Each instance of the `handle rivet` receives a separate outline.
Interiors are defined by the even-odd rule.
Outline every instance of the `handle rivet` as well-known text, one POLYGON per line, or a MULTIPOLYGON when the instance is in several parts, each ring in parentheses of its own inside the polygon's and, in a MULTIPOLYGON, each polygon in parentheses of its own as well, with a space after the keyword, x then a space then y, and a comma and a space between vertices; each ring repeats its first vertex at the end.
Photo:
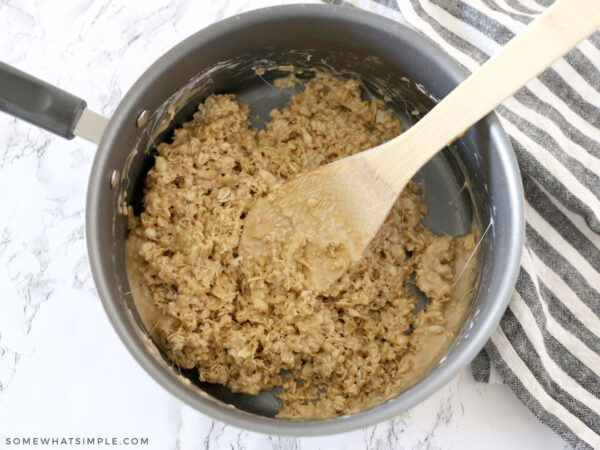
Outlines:
POLYGON ((144 126, 147 122, 150 116, 150 112, 148 110, 144 110, 138 115, 137 119, 136 124, 138 128, 140 128, 144 126))
POLYGON ((120 174, 119 170, 115 169, 111 172, 111 173, 109 181, 110 187, 113 191, 114 190, 116 189, 119 183, 120 179, 120 174))

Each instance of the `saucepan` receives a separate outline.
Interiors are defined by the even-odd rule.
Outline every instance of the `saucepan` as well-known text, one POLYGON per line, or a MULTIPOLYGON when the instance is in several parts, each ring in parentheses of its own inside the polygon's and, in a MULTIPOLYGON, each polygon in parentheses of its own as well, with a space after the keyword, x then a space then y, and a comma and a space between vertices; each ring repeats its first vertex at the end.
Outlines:
POLYGON ((108 120, 87 109, 84 101, 4 64, 0 65, 0 109, 70 139, 76 134, 98 143, 87 194, 86 237, 93 278, 108 316, 120 338, 140 365, 167 390, 198 410, 221 421, 255 431, 293 435, 317 435, 353 430, 387 419, 417 404, 448 382, 479 353, 499 321, 507 305, 517 277, 524 232, 522 184, 512 147, 496 116, 491 113, 469 130, 461 139, 433 159, 415 178, 425 181, 424 195, 430 211, 425 224, 438 234, 458 235, 469 231, 472 223, 478 223, 482 232, 479 246, 481 269, 476 290, 465 324, 447 352, 419 382, 390 400, 362 412, 326 420, 295 421, 276 419, 278 401, 270 392, 252 396, 231 393, 227 388, 198 382, 195 374, 175 369, 149 337, 135 308, 126 274, 125 249, 128 222, 124 212, 129 204, 139 213, 145 175, 153 164, 155 144, 170 139, 173 129, 190 119, 198 104, 211 93, 234 92, 240 102, 250 103, 254 125, 261 126, 272 108, 283 106, 291 93, 274 88, 271 81, 290 68, 307 71, 313 68, 358 80, 366 96, 381 96, 408 127, 467 76, 463 69, 425 36, 386 18, 349 7, 318 5, 290 5, 263 9, 235 16, 199 31, 167 52, 140 77, 108 120))

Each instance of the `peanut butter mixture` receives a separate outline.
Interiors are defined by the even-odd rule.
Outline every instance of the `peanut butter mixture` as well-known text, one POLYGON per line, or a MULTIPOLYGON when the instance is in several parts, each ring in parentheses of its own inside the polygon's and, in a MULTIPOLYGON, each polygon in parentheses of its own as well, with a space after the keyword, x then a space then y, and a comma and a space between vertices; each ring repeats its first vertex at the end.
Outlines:
POLYGON ((159 144, 155 165, 147 174, 143 212, 138 218, 130 211, 127 263, 133 297, 153 338, 175 364, 182 368, 197 368, 200 381, 223 384, 235 392, 254 394, 281 386, 282 409, 277 417, 292 419, 324 418, 357 412, 388 399, 420 379, 440 357, 459 330, 471 299, 476 271, 474 260, 463 270, 475 248, 474 233, 462 237, 436 236, 419 222, 428 209, 419 196, 419 186, 411 181, 402 193, 379 232, 362 257, 328 287, 317 289, 297 269, 292 235, 289 255, 254 255, 252 271, 238 249, 246 216, 257 200, 266 196, 287 180, 335 160, 375 146, 403 132, 399 122, 381 101, 363 101, 358 84, 319 74, 280 111, 272 110, 272 119, 262 131, 250 127, 248 106, 237 104, 233 95, 214 95, 207 98, 191 121, 175 131, 172 143, 159 144), (412 283, 430 298, 424 310, 416 311, 417 300, 409 288, 412 283))

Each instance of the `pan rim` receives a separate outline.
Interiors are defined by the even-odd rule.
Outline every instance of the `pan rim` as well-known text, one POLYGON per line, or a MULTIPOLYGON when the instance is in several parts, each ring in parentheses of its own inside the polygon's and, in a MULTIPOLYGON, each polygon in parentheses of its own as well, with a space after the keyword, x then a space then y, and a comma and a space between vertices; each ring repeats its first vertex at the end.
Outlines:
POLYGON ((214 24, 194 34, 172 48, 147 69, 120 102, 103 135, 94 159, 88 187, 86 210, 86 239, 91 270, 99 296, 112 325, 128 350, 145 371, 169 392, 193 408, 213 418, 232 425, 260 433, 299 436, 314 436, 346 432, 381 422, 413 407, 448 383, 458 372, 472 360, 485 344, 500 320, 507 306, 517 278, 525 230, 523 190, 517 162, 509 140, 496 115, 492 113, 482 120, 490 134, 490 140, 503 150, 501 156, 512 214, 505 271, 500 290, 494 293, 495 302, 481 326, 470 336, 469 340, 448 364, 446 368, 435 377, 427 376, 415 386, 419 386, 372 408, 352 415, 329 419, 297 422, 264 417, 233 408, 219 401, 200 397, 191 388, 178 382, 157 363, 154 356, 148 352, 118 306, 118 299, 112 297, 109 286, 115 281, 108 276, 101 257, 101 242, 98 229, 100 197, 107 186, 103 168, 114 141, 118 136, 118 128, 123 121, 131 120, 131 110, 138 97, 151 86, 154 78, 163 70, 192 48, 204 45, 220 36, 234 33, 236 29, 269 20, 298 16, 317 17, 328 17, 383 29, 403 41, 410 42, 437 62, 456 84, 466 77, 467 73, 429 38, 399 23, 381 16, 355 8, 333 5, 300 4, 269 7, 234 16, 214 24))

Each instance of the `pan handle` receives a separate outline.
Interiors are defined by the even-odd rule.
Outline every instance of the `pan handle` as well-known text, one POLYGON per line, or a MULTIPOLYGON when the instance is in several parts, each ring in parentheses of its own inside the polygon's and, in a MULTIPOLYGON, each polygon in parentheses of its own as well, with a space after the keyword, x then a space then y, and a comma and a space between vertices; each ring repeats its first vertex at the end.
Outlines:
POLYGON ((7 64, 0 62, 0 110, 35 125, 68 139, 72 139, 75 134, 82 135, 74 132, 83 115, 87 117, 94 116, 100 126, 95 136, 81 136, 93 141, 98 141, 106 123, 106 119, 86 109, 86 102, 71 94, 23 72, 7 64))

